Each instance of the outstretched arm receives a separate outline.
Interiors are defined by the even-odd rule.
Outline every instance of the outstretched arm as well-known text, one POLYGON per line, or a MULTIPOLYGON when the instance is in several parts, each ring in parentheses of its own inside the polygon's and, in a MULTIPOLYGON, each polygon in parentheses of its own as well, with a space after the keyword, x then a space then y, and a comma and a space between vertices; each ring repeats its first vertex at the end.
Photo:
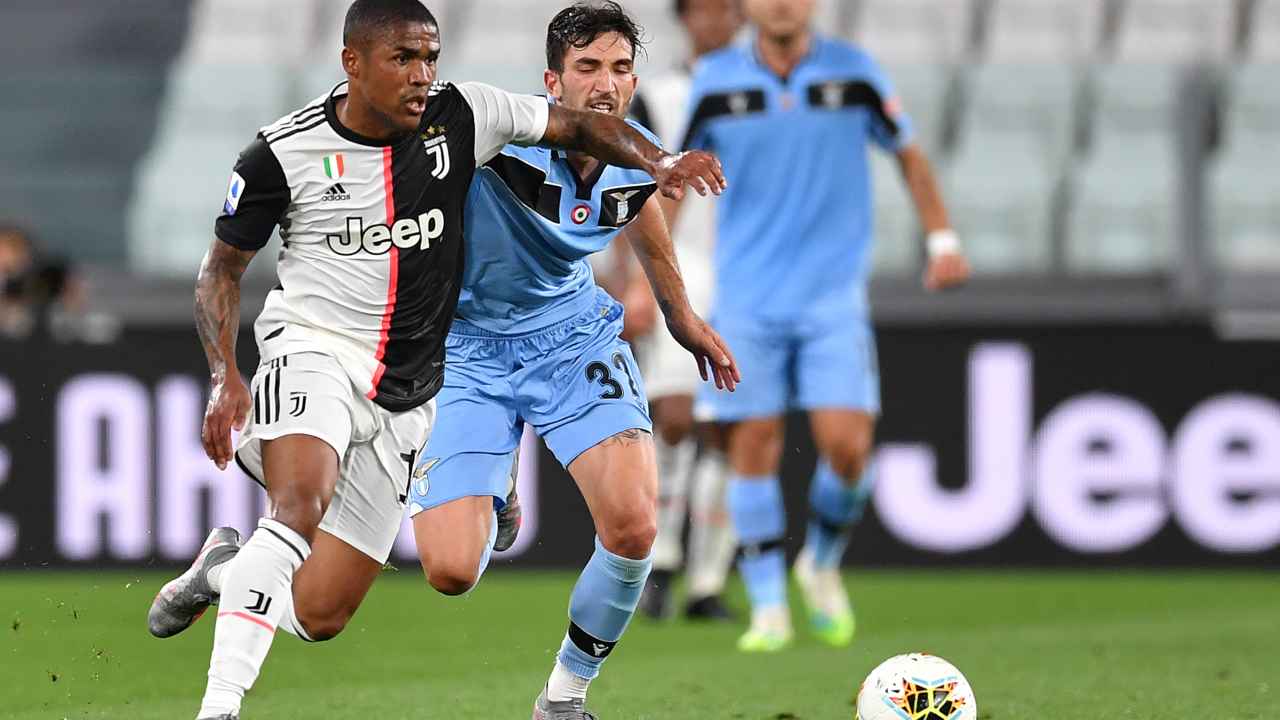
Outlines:
POLYGON ((922 226, 927 234, 927 250, 928 262, 924 282, 927 289, 938 290, 961 285, 968 279, 970 272, 969 266, 961 251, 958 239, 949 222, 946 209, 928 158, 918 145, 911 144, 898 151, 897 155, 903 178, 912 197, 922 226))
POLYGON ((621 119, 604 113, 572 110, 559 105, 549 107, 548 123, 541 144, 583 152, 611 165, 642 170, 653 177, 664 195, 677 199, 683 198, 686 184, 703 196, 710 192, 718 195, 727 186, 719 160, 709 153, 697 151, 674 155, 667 153, 652 143, 641 133, 621 119))
POLYGON ((717 388, 733 390, 740 379, 740 374, 730 351, 718 334, 694 312, 689 304, 665 219, 656 197, 649 197, 636 219, 625 229, 626 236, 645 272, 672 336, 695 357, 703 380, 714 379, 717 388))
POLYGON ((225 469, 232 456, 230 435, 232 427, 238 430, 243 428, 251 405, 251 396, 238 371, 235 352, 239 323, 240 279, 256 251, 240 250, 216 237, 201 263, 195 290, 195 313, 196 325, 210 368, 211 392, 203 424, 201 439, 207 455, 221 469, 225 469))

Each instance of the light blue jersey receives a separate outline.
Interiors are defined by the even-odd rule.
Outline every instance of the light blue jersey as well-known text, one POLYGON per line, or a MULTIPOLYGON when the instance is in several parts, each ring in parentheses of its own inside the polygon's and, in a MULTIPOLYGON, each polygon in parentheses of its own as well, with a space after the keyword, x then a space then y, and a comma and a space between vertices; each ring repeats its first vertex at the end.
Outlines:
MULTIPOLYGON (((644 172, 603 165, 584 182, 569 165, 561 151, 535 147, 508 146, 476 172, 468 197, 465 216, 466 253, 464 277, 457 312, 457 319, 495 333, 515 335, 546 327, 576 315, 592 304, 596 287, 587 256, 604 249, 625 225, 631 222, 656 189, 655 181, 644 172)), ((658 140, 646 130, 632 123, 657 145, 658 140)))
MULTIPOLYGON (((630 429, 651 430, 647 399, 630 346, 620 338, 624 309, 595 284, 586 256, 603 249, 639 212, 657 188, 653 178, 642 172, 603 165, 589 178, 581 180, 559 151, 509 146, 478 170, 470 189, 465 216, 466 269, 455 321, 447 339, 444 385, 437 397, 440 422, 420 455, 416 478, 409 488, 411 515, 463 497, 489 495, 502 504, 524 425, 531 426, 565 467, 582 453, 611 436, 630 429)), ((656 144, 651 133, 637 126, 656 144)))
POLYGON ((811 50, 787 79, 776 75, 759 59, 753 39, 708 55, 695 67, 685 148, 711 150, 721 158, 729 185, 719 204, 716 256, 717 294, 712 315, 717 318, 750 318, 783 322, 825 316, 866 316, 865 282, 869 271, 873 224, 871 182, 866 149, 870 142, 892 152, 911 142, 910 124, 881 69, 865 52, 845 42, 814 35, 811 50))

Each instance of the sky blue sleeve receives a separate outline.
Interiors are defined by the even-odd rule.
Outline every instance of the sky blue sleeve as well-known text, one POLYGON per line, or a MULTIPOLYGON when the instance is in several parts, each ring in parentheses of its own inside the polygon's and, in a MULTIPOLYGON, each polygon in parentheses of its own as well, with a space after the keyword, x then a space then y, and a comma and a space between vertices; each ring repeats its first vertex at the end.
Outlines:
POLYGON ((870 134, 873 141, 885 151, 895 153, 910 145, 914 140, 914 129, 911 120, 887 75, 878 63, 864 53, 862 59, 866 80, 878 96, 879 106, 871 108, 870 134))

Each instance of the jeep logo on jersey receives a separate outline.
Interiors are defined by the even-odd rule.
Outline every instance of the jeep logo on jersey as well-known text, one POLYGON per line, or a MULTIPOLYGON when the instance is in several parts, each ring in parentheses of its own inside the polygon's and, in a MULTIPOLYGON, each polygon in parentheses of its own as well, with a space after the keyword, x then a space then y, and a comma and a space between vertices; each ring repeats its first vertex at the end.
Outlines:
POLYGON ((424 133, 424 148, 429 156, 433 159, 435 164, 431 174, 435 179, 444 179, 448 174, 451 168, 450 156, 446 138, 443 134, 427 139, 424 133))
POLYGON ((348 256, 363 251, 376 256, 389 252, 392 246, 402 249, 417 247, 422 250, 430 249, 432 241, 443 236, 445 219, 443 210, 433 209, 416 217, 397 220, 389 226, 383 223, 365 226, 363 218, 347 217, 345 233, 327 235, 326 239, 331 249, 339 255, 348 256))

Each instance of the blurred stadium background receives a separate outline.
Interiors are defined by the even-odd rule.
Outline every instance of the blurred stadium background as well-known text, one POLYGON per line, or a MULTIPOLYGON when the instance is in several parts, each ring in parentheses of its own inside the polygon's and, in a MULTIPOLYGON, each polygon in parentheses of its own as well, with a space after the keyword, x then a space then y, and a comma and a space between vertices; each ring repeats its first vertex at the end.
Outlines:
MULTIPOLYGON (((950 590, 902 567, 1057 568, 991 580, 1056 615, 1080 598, 1070 594, 1082 570, 1111 567, 1212 605, 1214 592, 1185 588, 1152 568, 1179 568, 1177 577, 1253 596, 1224 658, 1248 645, 1253 609, 1280 606, 1280 588, 1264 573, 1231 579, 1199 573, 1229 567, 1275 570, 1280 564, 1280 35, 1280 0, 826 0, 818 16, 823 31, 858 40, 885 64, 941 176, 946 200, 977 274, 970 288, 940 298, 919 289, 921 242, 908 199, 888 158, 876 157, 877 244, 873 290, 885 400, 874 511, 858 529, 847 563, 890 568, 870 575, 871 596, 888 609, 899 591, 943 596, 992 586, 963 572, 950 590)), ((214 472, 197 442, 207 374, 191 322, 191 289, 235 156, 257 129, 341 80, 338 58, 343 0, 3 0, 0 17, 0 402, 0 609, 14 612, 12 639, 25 617, 63 618, 59 588, 101 583, 133 594, 116 598, 124 623, 140 619, 157 577, 139 573, 187 561, 212 523, 249 527, 262 500, 249 483, 214 472), (74 568, 74 575, 23 572, 48 566, 74 568)), ((512 90, 541 91, 543 29, 559 0, 434 0, 443 35, 442 78, 487 81, 512 90)), ((575 569, 589 551, 590 521, 570 482, 546 454, 523 475, 529 525, 504 565, 575 569)), ((87 683, 101 658, 75 639, 82 686, 14 694, 18 717, 39 717, 121 697, 87 683)), ((685 55, 669 0, 628 0, 652 39, 641 75, 678 63, 685 55)), ((793 423, 788 443, 789 506, 797 529, 813 454, 803 423, 793 423)), ((37 646, 17 644, 0 686, 24 672, 57 675, 57 619, 37 646)), ((267 251, 249 272, 242 310, 246 330, 275 279, 267 251)), ((737 717, 834 717, 827 706, 799 703, 737 717)), ((1266 690, 1216 667, 1218 685, 1245 697, 1266 690)), ((1007 680, 1009 667, 985 665, 971 679, 980 692, 1007 680)), ((208 640, 202 636, 185 648, 193 694, 208 640)), ((895 641, 927 642, 923 634, 876 636, 872 654, 889 654, 895 641)), ((386 626, 396 605, 385 600, 364 613, 386 626)), ((849 684, 881 658, 860 655, 849 666, 849 684)), ((406 537, 396 555, 414 575, 412 539, 406 537)), ((961 667, 982 643, 977 636, 959 644, 961 667)), ((541 617, 549 650, 562 620, 541 617)), ((248 333, 241 342, 242 370, 254 366, 248 333)), ((1064 709, 1052 717, 1102 717, 1105 704, 1077 715, 1064 709)), ((571 575, 545 595, 557 607, 571 575)), ((138 708, 101 717, 152 717, 138 708)), ((1266 710, 1212 717, 1276 717, 1266 710)), ((992 718, 1031 717, 1010 707, 992 718)), ((1120 584, 1109 593, 1145 597, 1120 584)))

